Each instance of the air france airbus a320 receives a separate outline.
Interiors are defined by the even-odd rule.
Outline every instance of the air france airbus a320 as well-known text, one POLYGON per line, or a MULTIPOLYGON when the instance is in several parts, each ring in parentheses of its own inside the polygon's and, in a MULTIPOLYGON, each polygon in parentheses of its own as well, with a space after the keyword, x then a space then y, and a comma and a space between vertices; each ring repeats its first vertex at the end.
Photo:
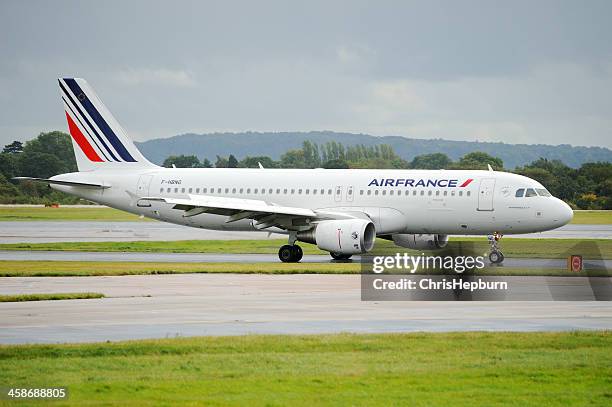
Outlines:
MULTIPOLYGON (((400 246, 415 249, 433 249, 445 247, 449 235, 495 235, 539 232, 557 228, 568 223, 574 216, 569 206, 549 193, 541 184, 527 177, 498 171, 448 170, 294 169, 193 169, 163 168, 148 162, 84 79, 67 78, 58 80, 79 171, 55 176, 49 179, 19 178, 46 182, 54 189, 118 209, 166 222, 198 228, 238 231, 267 231, 288 234, 288 244, 279 248, 279 259, 284 262, 299 262, 303 255, 297 241, 313 243, 336 259, 346 259, 372 250, 376 237, 388 238, 400 246)), ((503 261, 503 255, 493 240, 489 259, 495 263, 503 261)))

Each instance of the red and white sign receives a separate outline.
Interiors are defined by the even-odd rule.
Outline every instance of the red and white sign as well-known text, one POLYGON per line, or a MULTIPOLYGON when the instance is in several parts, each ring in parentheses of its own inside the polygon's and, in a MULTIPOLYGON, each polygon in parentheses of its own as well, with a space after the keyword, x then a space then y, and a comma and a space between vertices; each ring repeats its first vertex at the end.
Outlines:
POLYGON ((571 255, 568 259, 568 269, 573 272, 581 272, 583 269, 583 260, 581 255, 571 255))

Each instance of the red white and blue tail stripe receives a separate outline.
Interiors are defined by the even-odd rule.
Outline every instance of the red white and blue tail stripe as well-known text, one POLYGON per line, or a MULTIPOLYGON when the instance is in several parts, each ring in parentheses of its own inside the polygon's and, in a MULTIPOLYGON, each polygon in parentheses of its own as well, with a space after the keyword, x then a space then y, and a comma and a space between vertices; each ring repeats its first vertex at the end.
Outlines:
POLYGON ((58 80, 64 105, 69 130, 72 137, 79 171, 103 168, 120 168, 126 166, 155 166, 143 157, 126 133, 84 79, 76 78, 64 78, 58 80))

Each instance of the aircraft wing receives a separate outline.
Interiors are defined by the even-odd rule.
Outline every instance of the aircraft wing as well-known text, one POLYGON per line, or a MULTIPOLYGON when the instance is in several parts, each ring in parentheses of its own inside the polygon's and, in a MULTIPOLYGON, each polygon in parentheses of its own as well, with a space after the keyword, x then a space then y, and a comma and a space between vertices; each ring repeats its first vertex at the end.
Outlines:
POLYGON ((196 216, 205 213, 229 216, 228 223, 244 219, 252 219, 256 221, 255 228, 264 229, 271 227, 278 227, 289 230, 297 230, 309 225, 311 221, 315 221, 327 219, 342 219, 360 217, 353 214, 338 212, 318 211, 305 208, 281 206, 261 200, 243 199, 201 195, 189 195, 190 198, 143 197, 138 202, 139 207, 144 202, 161 202, 173 205, 173 209, 184 211, 183 216, 188 217, 196 216))

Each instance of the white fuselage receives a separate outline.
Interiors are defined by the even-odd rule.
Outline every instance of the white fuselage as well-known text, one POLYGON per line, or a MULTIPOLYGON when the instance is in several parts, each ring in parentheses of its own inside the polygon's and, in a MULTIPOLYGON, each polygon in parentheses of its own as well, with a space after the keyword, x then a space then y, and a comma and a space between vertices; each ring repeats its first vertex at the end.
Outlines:
MULTIPOLYGON (((481 235, 496 232, 505 234, 538 232, 557 228, 569 222, 573 213, 565 202, 551 196, 516 197, 517 189, 545 189, 538 182, 526 177, 504 172, 461 170, 384 170, 276 169, 179 169, 155 168, 135 171, 117 170, 103 170, 58 175, 53 179, 86 181, 109 185, 107 189, 86 189, 69 186, 51 185, 56 189, 111 207, 167 222, 206 229, 251 231, 258 230, 249 218, 227 224, 228 216, 203 213, 197 216, 185 217, 183 212, 164 202, 138 202, 142 197, 187 198, 200 195, 261 200, 274 205, 333 211, 366 213, 374 223, 377 235, 401 233, 418 234, 464 234, 481 235)), ((283 233, 281 229, 270 230, 283 233)))

